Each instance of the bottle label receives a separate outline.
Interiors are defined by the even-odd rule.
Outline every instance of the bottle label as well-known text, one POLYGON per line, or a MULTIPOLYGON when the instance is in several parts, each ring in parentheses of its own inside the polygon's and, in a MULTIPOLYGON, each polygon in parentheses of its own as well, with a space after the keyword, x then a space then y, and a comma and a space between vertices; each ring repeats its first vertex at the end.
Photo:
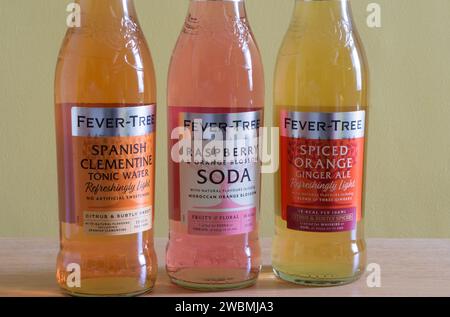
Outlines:
POLYGON ((190 154, 174 168, 179 175, 175 181, 175 199, 179 204, 179 215, 174 216, 186 226, 188 233, 194 235, 233 235, 249 233, 255 229, 259 210, 260 165, 258 161, 258 133, 261 122, 262 111, 234 113, 195 113, 172 110, 172 124, 176 127, 181 127, 190 133, 191 140, 183 150, 190 154))
POLYGON ((280 121, 281 135, 280 153, 281 167, 281 187, 282 219, 286 221, 288 229, 310 232, 340 232, 353 230, 362 216, 362 195, 364 156, 365 111, 327 113, 313 112, 299 112, 281 111, 280 121))
POLYGON ((100 105, 93 107, 73 106, 65 117, 70 120, 71 134, 71 148, 68 156, 73 172, 71 176, 74 196, 72 197, 76 212, 76 219, 68 219, 83 227, 85 233, 93 235, 127 235, 146 231, 152 229, 153 215, 153 188, 155 137, 155 105, 118 107, 104 107, 100 105))

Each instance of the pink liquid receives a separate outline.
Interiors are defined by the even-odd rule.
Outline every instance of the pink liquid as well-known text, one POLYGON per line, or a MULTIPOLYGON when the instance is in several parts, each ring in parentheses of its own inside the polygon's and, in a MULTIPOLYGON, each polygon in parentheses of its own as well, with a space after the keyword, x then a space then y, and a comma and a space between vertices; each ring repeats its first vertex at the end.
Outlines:
MULTIPOLYGON (((169 74, 168 90, 169 120, 169 137, 173 127, 178 126, 179 113, 222 114, 233 114, 237 116, 259 111, 259 118, 263 123, 264 87, 263 70, 259 52, 246 18, 244 1, 191 1, 188 17, 173 54, 169 74)), ((186 223, 181 220, 180 183, 180 164, 169 160, 169 169, 170 239, 167 250, 167 270, 173 282, 185 287, 197 289, 228 289, 244 287, 254 283, 259 273, 261 265, 258 235, 258 221, 254 221, 251 230, 246 230, 242 233, 230 232, 201 234, 192 231, 186 223)), ((255 212, 259 214, 259 193, 260 183, 259 177, 254 185, 257 189, 255 212)), ((177 141, 169 140, 169 158, 172 146, 177 141)))

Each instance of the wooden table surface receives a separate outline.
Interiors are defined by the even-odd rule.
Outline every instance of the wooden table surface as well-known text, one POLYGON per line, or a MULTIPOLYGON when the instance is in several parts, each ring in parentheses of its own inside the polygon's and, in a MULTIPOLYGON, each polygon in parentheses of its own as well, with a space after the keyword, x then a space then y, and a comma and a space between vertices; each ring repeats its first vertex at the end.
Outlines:
MULTIPOLYGON (((450 296, 450 240, 372 239, 368 241, 369 249, 369 263, 378 263, 381 267, 381 288, 368 288, 367 283, 367 274, 358 281, 352 284, 338 287, 316 288, 300 287, 277 279, 272 273, 270 265, 270 239, 263 239, 263 254, 264 264, 263 271, 257 284, 249 289, 220 293, 200 293, 182 289, 171 284, 162 266, 154 292, 146 296, 175 296, 179 297, 202 296, 221 296, 234 297, 253 296, 257 297, 276 296, 314 296, 318 297, 325 296, 450 296)), ((54 275, 55 261, 58 245, 57 241, 46 239, 24 239, 0 238, 0 296, 63 296, 56 283, 54 275)), ((156 245, 160 264, 164 264, 164 251, 166 240, 157 238, 156 245)))

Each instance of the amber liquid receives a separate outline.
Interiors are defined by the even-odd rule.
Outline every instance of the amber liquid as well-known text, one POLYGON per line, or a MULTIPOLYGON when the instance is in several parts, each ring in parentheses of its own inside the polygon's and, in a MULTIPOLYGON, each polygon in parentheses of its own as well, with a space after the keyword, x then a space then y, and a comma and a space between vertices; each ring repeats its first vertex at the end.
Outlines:
POLYGON ((60 286, 70 294, 83 296, 106 295, 133 295, 147 292, 153 288, 157 272, 157 263, 153 245, 153 230, 133 234, 116 236, 100 235, 87 235, 80 224, 69 220, 74 214, 74 194, 71 189, 72 179, 71 153, 72 141, 71 128, 64 119, 72 106, 92 107, 100 105, 104 107, 123 107, 156 104, 156 90, 154 70, 151 56, 138 22, 132 1, 106 0, 80 0, 81 14, 81 27, 70 28, 67 32, 58 59, 55 83, 55 103, 57 143, 60 225, 60 250, 57 260, 57 280, 60 286), (72 277, 67 269, 73 262, 80 266, 81 287, 68 287, 72 277))
MULTIPOLYGON (((350 4, 345 0, 303 1, 297 0, 293 19, 279 53, 275 79, 275 102, 274 115, 275 123, 279 126, 280 110, 307 112, 341 112, 365 110, 367 115, 368 97, 368 79, 367 64, 361 43, 351 17, 350 4)), ((366 246, 364 238, 364 199, 362 205, 363 217, 353 231, 326 233, 295 231, 287 228, 287 222, 281 218, 281 193, 280 172, 275 177, 276 189, 276 233, 273 248, 273 265, 276 275, 288 281, 305 285, 332 285, 348 283, 356 279, 364 272, 366 263, 366 246)))

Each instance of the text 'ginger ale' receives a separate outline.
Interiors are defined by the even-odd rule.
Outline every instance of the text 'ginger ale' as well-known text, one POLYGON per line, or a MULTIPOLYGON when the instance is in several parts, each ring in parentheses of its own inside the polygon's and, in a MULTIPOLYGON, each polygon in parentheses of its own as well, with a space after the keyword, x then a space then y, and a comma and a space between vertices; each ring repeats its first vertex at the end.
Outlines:
POLYGON ((280 50, 276 69, 274 99, 275 104, 274 117, 280 129, 280 170, 276 177, 276 234, 273 247, 273 264, 275 273, 283 279, 296 283, 308 285, 335 285, 353 281, 364 272, 366 260, 366 245, 364 239, 364 162, 368 98, 368 73, 365 55, 351 15, 350 3, 346 0, 296 0, 293 18, 280 50))
POLYGON ((156 86, 152 59, 139 23, 132 0, 78 0, 76 13, 81 14, 80 25, 69 28, 59 55, 56 73, 55 90, 60 223, 60 251, 57 262, 57 279, 60 286, 71 294, 84 296, 93 295, 135 295, 152 289, 156 278, 157 266, 153 243, 156 86))

